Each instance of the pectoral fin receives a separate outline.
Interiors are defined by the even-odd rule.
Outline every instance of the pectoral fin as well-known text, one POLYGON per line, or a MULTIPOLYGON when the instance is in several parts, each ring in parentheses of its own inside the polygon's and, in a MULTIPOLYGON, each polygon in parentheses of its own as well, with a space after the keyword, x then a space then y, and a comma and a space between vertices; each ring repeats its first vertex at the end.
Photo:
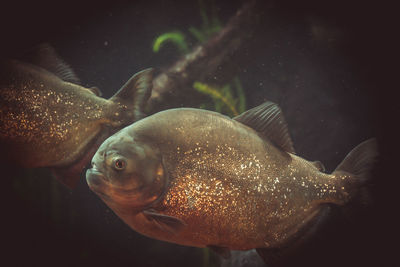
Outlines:
POLYGON ((158 227, 164 231, 171 232, 169 233, 175 234, 179 233, 186 224, 181 220, 175 217, 162 214, 158 213, 155 210, 151 209, 147 209, 149 210, 144 210, 143 213, 147 219, 154 222, 158 227))

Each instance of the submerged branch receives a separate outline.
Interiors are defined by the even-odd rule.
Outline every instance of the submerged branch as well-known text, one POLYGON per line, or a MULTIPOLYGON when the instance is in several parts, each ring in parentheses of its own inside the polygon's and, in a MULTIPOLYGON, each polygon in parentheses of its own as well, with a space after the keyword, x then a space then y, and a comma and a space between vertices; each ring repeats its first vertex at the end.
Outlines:
POLYGON ((175 103, 186 96, 190 91, 193 83, 211 76, 217 71, 218 67, 227 62, 238 49, 243 42, 251 36, 255 25, 258 21, 256 9, 257 0, 247 1, 228 22, 225 27, 212 38, 205 43, 194 48, 192 51, 181 58, 171 66, 155 77, 153 81, 153 89, 149 104, 151 111, 155 112, 171 105, 169 103, 175 103))

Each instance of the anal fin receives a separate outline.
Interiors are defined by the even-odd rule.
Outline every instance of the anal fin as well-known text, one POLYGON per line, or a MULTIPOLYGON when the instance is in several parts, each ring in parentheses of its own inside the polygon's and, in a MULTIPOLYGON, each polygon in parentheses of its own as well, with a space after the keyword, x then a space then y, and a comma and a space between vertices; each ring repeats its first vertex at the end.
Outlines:
POLYGON ((268 249, 266 248, 257 248, 256 250, 258 254, 269 267, 278 267, 283 266, 285 265, 281 265, 282 251, 281 249, 275 248, 268 249))
POLYGON ((296 262, 296 251, 300 248, 304 246, 314 237, 316 237, 323 227, 322 227, 330 216, 331 212, 331 208, 328 204, 320 208, 320 210, 314 218, 306 224, 289 240, 285 244, 280 247, 272 248, 257 248, 256 251, 264 261, 269 267, 280 267, 287 266, 287 262, 296 262))

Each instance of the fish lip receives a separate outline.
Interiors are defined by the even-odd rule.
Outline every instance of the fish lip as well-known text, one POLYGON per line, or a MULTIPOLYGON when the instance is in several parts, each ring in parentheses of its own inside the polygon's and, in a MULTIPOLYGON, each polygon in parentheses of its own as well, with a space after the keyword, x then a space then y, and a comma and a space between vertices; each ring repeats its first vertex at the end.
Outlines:
POLYGON ((142 190, 146 187, 145 185, 141 185, 137 187, 133 187, 129 188, 118 186, 112 184, 108 181, 107 180, 105 176, 102 172, 95 168, 91 168, 86 171, 86 179, 89 186, 92 187, 98 188, 98 187, 106 185, 111 186, 114 190, 119 192, 125 194, 135 193, 142 190))
POLYGON ((86 180, 88 185, 90 189, 96 193, 101 193, 102 195, 104 194, 101 189, 104 188, 105 178, 105 176, 101 172, 94 168, 93 168, 86 170, 86 180))
POLYGON ((145 185, 141 185, 141 186, 133 188, 128 188, 118 187, 114 186, 113 189, 120 194, 128 195, 137 194, 137 193, 142 191, 146 186, 145 185))
POLYGON ((102 172, 101 172, 94 168, 93 168, 86 170, 86 180, 90 187, 91 183, 93 185, 100 184, 98 183, 104 181, 105 177, 102 172))
POLYGON ((86 180, 88 185, 91 190, 102 198, 109 199, 110 199, 110 196, 105 193, 105 188, 111 187, 117 194, 128 196, 135 195, 139 192, 145 188, 145 186, 143 185, 138 187, 132 188, 126 188, 113 185, 105 178, 104 174, 94 167, 95 168, 88 169, 86 172, 86 180))
POLYGON ((98 169, 95 168, 91 168, 87 170, 86 174, 86 178, 88 178, 88 175, 93 175, 100 176, 104 177, 103 173, 98 170, 98 169))

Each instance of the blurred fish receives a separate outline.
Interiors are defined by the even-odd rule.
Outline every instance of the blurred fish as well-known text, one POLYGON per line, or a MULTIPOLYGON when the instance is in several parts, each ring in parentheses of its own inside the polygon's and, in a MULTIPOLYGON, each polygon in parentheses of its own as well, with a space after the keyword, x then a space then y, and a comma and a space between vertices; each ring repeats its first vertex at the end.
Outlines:
POLYGON ((100 144, 111 134, 142 117, 141 112, 151 92, 152 76, 152 70, 148 69, 136 74, 109 100, 99 97, 100 91, 96 88, 86 88, 78 84, 79 80, 71 69, 58 57, 53 48, 47 45, 41 45, 33 52, 28 54, 29 62, 35 62, 35 65, 17 60, 10 60, 0 63, 0 145, 6 152, 2 156, 15 165, 25 167, 51 167, 58 179, 68 186, 73 187, 79 179, 83 168, 87 165, 100 144))
POLYGON ((209 247, 228 259, 231 250, 244 250, 257 249, 258 253, 265 256, 268 252, 285 246, 306 235, 314 228, 325 214, 329 205, 344 205, 357 194, 363 186, 378 155, 375 139, 371 139, 357 146, 344 160, 332 174, 325 174, 322 163, 308 161, 296 155, 281 111, 276 104, 268 102, 231 119, 215 112, 188 108, 172 109, 154 114, 127 127, 110 137, 102 144, 92 160, 92 168, 87 170, 86 177, 89 186, 125 223, 138 232, 150 237, 183 245, 198 247, 209 247))

